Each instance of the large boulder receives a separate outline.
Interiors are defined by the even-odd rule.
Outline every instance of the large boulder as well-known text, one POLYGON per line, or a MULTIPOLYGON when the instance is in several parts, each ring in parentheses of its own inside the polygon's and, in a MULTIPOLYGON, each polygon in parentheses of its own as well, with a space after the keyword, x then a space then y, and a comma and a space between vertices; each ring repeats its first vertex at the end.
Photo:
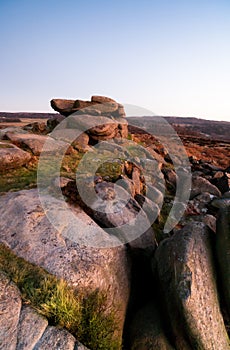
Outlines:
POLYGON ((66 203, 47 195, 44 200, 46 204, 45 213, 38 196, 37 190, 14 192, 0 197, 0 230, 1 234, 0 241, 6 244, 18 255, 30 262, 42 267, 52 274, 67 281, 70 285, 87 293, 91 291, 99 290, 107 295, 107 310, 114 313, 119 326, 119 334, 121 335, 123 327, 129 295, 130 281, 130 264, 127 254, 126 249, 117 238, 111 237, 102 229, 76 204, 74 208, 66 207, 66 203))
POLYGON ((162 242, 156 252, 156 257, 157 269, 166 307, 168 313, 176 347, 178 350, 195 349, 209 350, 230 349, 228 336, 225 327, 219 304, 215 275, 214 259, 212 249, 212 234, 207 227, 203 223, 193 222, 174 234, 172 237, 162 242))
POLYGON ((17 168, 27 164, 30 160, 31 158, 31 154, 19 148, 12 144, 4 142, 0 142, 0 171, 4 171, 17 168))

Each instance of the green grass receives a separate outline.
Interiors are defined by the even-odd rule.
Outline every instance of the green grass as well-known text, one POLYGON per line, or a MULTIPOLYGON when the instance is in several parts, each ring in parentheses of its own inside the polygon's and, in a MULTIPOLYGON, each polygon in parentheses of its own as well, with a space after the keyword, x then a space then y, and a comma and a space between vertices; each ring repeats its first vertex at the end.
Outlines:
POLYGON ((8 170, 7 172, 1 173, 0 174, 0 193, 4 193, 10 191, 16 191, 36 187, 37 177, 37 172, 36 167, 31 166, 27 168, 23 166, 17 169, 8 170))
POLYGON ((24 303, 29 304, 48 319, 50 324, 62 327, 66 329, 71 333, 81 342, 92 350, 120 350, 121 346, 115 335, 117 328, 115 320, 115 314, 106 314, 106 295, 97 291, 87 294, 82 291, 77 291, 72 288, 63 280, 58 279, 43 269, 28 262, 12 253, 5 245, 0 244, 0 270, 6 273, 13 282, 17 285, 21 292, 24 303))
MULTIPOLYGON (((0 194, 5 193, 11 191, 17 191, 25 189, 35 188, 37 185, 37 168, 38 158, 34 157, 33 161, 27 166, 22 166, 18 168, 5 171, 0 173, 0 194)), ((62 165, 60 170, 57 174, 57 176, 63 176, 75 179, 77 166, 83 154, 77 152, 72 155, 65 155, 63 159, 62 165)), ((52 158, 50 160, 47 156, 47 160, 44 164, 45 168, 44 169, 44 178, 52 174, 53 176, 52 167, 53 165, 55 169, 55 166, 53 163, 52 158)))

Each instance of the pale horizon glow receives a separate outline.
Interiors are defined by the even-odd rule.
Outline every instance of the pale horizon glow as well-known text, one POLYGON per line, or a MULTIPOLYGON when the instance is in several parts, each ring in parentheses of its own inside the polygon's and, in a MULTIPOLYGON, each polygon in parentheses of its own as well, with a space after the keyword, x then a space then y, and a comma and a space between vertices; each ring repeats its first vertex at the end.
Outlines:
POLYGON ((230 24, 230 4, 229 0, 160 1, 150 0, 137 1, 87 0, 46 1, 12 0, 1 0, 0 5, 0 27, 1 49, 0 67, 1 87, 0 112, 54 112, 50 106, 50 99, 55 98, 80 99, 88 100, 94 94, 109 96, 122 103, 139 106, 161 116, 170 116, 193 117, 211 120, 230 121, 230 46, 229 42, 230 24))

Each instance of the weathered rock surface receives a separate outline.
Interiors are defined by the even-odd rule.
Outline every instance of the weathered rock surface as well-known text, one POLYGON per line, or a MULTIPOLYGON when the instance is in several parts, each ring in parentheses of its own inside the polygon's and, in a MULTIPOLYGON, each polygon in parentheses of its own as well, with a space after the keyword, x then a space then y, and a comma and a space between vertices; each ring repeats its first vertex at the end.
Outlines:
POLYGON ((215 271, 212 251, 211 236, 210 231, 203 223, 193 222, 174 234, 172 237, 162 242, 156 252, 157 268, 160 282, 171 323, 172 331, 174 335, 175 345, 178 350, 192 349, 197 348, 206 350, 229 349, 229 340, 225 328, 219 305, 215 277, 215 271))
POLYGON ((0 316, 1 314, 0 321, 0 350, 15 350, 17 341, 17 328, 21 307, 21 298, 20 293, 18 289, 9 279, 6 275, 0 272, 0 316))
POLYGON ((0 171, 3 171, 20 167, 26 164, 30 161, 31 157, 30 153, 26 152, 12 144, 3 142, 0 142, 0 171))
POLYGON ((87 194, 88 207, 85 207, 85 209, 91 217, 92 217, 103 227, 109 228, 111 233, 118 237, 121 241, 125 243, 134 241, 136 247, 140 244, 139 248, 150 246, 154 247, 154 234, 151 228, 151 225, 146 214, 138 204, 123 187, 115 185, 112 183, 103 181, 96 184, 95 189, 90 183, 88 187, 86 182, 83 187, 87 194))
POLYGON ((65 128, 60 130, 57 128, 50 136, 56 140, 61 141, 63 141, 71 144, 71 146, 80 151, 85 151, 89 150, 88 144, 89 142, 89 137, 86 133, 82 132, 81 131, 74 128, 65 128))
POLYGON ((48 323, 47 319, 37 313, 35 310, 28 306, 23 306, 21 312, 18 326, 17 345, 16 350, 33 350, 36 344, 42 336, 45 330, 48 325, 48 323))
POLYGON ((131 350, 173 350, 173 348, 170 344, 164 333, 161 321, 159 312, 154 304, 150 303, 145 306, 137 312, 131 325, 130 330, 130 346, 131 350))
POLYGON ((57 329, 56 327, 48 326, 43 334, 41 338, 36 345, 35 344, 34 350, 49 350, 54 349, 56 350, 61 349, 70 350, 74 350, 75 346, 75 339, 70 333, 65 330, 57 329))
POLYGON ((108 312, 114 310, 118 321, 120 334, 122 332, 129 295, 130 273, 130 263, 127 257, 126 249, 116 237, 111 237, 105 232, 77 206, 71 209, 60 201, 47 195, 44 199, 47 205, 45 214, 38 197, 37 190, 14 192, 0 197, 0 215, 1 219, 0 226, 0 241, 7 244, 15 253, 28 261, 44 268, 49 272, 65 280, 74 287, 89 291, 99 290, 105 292, 108 298, 107 307, 108 312), (52 225, 48 219, 55 223, 57 230, 52 225), (102 249, 92 247, 107 247, 102 249))
POLYGON ((67 155, 68 154, 72 152, 71 146, 67 143, 62 141, 55 141, 50 137, 43 135, 29 134, 25 134, 7 133, 6 136, 11 142, 20 147, 29 149, 34 155, 38 156, 43 152, 50 153, 61 152, 62 150, 66 150, 67 155), (46 142, 46 146, 44 151, 43 147, 46 142), (48 139, 48 144, 47 142, 48 139))
POLYGON ((6 138, 5 135, 9 132, 18 133, 16 134, 20 133, 24 133, 25 135, 26 131, 19 127, 17 127, 11 126, 13 127, 8 127, 1 129, 0 130, 0 140, 4 140, 6 138))

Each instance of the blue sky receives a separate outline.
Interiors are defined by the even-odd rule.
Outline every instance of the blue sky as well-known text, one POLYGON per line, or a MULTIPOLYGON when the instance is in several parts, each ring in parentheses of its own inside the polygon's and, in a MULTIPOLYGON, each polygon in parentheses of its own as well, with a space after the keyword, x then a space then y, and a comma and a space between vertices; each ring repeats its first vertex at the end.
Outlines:
POLYGON ((56 1, 52 0, 0 0, 0 41, 1 45, 0 66, 0 111, 51 111, 49 100, 54 97, 79 99, 89 99, 92 94, 111 96, 121 102, 140 106, 150 110, 157 114, 205 118, 209 119, 230 120, 230 0, 201 1, 131 0, 99 0, 95 1, 81 0, 56 1))

